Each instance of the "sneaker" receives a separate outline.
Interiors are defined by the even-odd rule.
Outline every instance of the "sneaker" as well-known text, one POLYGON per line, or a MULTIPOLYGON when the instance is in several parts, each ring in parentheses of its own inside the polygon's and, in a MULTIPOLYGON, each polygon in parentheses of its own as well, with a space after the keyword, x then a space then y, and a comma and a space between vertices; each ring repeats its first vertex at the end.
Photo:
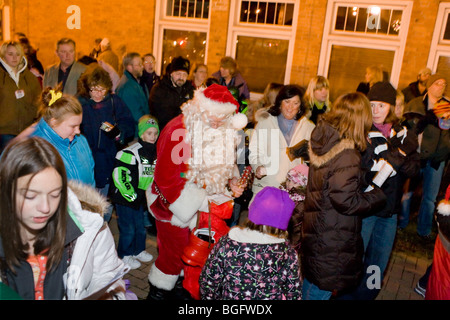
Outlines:
POLYGON ((141 263, 137 260, 136 260, 134 256, 126 256, 122 259, 125 264, 126 264, 132 269, 136 269, 140 267, 141 265, 141 263))
POLYGON ((142 253, 132 257, 142 262, 151 262, 149 261, 153 260, 153 256, 149 253, 145 251, 140 252, 142 253))
POLYGON ((424 298, 425 298, 426 289, 425 288, 421 286, 420 282, 417 282, 417 284, 415 288, 414 289, 415 292, 420 295, 424 298))

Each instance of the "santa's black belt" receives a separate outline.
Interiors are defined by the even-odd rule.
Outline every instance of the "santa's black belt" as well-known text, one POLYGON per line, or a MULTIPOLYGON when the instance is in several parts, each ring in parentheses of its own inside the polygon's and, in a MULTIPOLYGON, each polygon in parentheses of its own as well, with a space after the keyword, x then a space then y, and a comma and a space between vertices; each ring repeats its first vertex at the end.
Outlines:
POLYGON ((170 204, 167 200, 163 195, 159 189, 154 181, 153 180, 153 185, 155 189, 156 192, 166 205, 169 204, 170 204))

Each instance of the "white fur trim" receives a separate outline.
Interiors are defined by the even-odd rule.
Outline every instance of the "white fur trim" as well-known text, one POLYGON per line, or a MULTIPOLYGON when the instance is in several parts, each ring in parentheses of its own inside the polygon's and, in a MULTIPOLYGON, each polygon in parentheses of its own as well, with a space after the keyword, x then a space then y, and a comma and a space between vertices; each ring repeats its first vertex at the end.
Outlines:
POLYGON ((441 201, 440 201, 437 207, 437 210, 439 214, 446 216, 450 216, 450 202, 443 200, 441 201))
POLYGON ((162 271, 157 268, 155 264, 153 264, 148 275, 148 279, 151 285, 153 285, 160 289, 170 291, 174 288, 179 276, 180 275, 172 275, 163 273, 162 271))
POLYGON ((233 127, 236 129, 241 129, 245 127, 247 125, 248 121, 247 116, 241 113, 238 113, 233 116, 231 122, 232 120, 233 127))
POLYGON ((199 90, 195 91, 195 99, 197 99, 199 107, 211 113, 216 115, 225 114, 235 113, 237 109, 236 105, 232 103, 223 103, 212 100, 206 97, 203 92, 205 90, 199 90))
POLYGON ((196 212, 198 211, 202 204, 206 196, 206 191, 195 184, 190 182, 187 182, 184 187, 176 201, 169 206, 169 210, 174 214, 171 221, 172 225, 181 227, 185 227, 189 226, 193 222, 191 221, 195 216, 196 212))
POLYGON ((230 239, 234 240, 241 243, 247 243, 266 244, 281 243, 285 242, 285 239, 277 237, 262 233, 258 231, 245 228, 237 227, 233 227, 235 228, 230 229, 229 234, 230 239))

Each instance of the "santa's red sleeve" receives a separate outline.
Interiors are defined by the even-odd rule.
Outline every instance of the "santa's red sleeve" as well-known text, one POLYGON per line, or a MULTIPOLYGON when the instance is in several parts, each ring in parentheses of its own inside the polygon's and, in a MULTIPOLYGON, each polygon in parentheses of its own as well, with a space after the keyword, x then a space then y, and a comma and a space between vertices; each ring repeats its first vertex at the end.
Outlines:
POLYGON ((165 126, 160 135, 157 145, 157 160, 154 175, 154 181, 147 191, 147 200, 150 211, 157 220, 170 222, 174 225, 182 227, 186 227, 192 225, 192 220, 206 197, 206 193, 204 189, 191 182, 187 182, 185 175, 188 169, 187 160, 190 156, 191 145, 186 142, 186 130, 183 123, 183 115, 179 115, 165 126))

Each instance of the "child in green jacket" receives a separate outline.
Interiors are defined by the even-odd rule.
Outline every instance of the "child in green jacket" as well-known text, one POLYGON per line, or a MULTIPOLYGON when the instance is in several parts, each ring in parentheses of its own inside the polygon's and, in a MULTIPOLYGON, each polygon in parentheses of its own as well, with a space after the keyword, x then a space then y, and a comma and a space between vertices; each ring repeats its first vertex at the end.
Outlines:
POLYGON ((115 206, 118 217, 119 239, 117 252, 120 258, 133 269, 137 269, 141 266, 140 262, 150 262, 154 257, 145 250, 146 232, 144 215, 148 215, 146 201, 145 191, 151 184, 153 180, 153 174, 156 162, 156 141, 159 135, 159 128, 157 120, 153 117, 149 115, 145 115, 140 118, 138 125, 138 132, 139 138, 137 142, 130 146, 118 152, 116 156, 116 163, 112 174, 113 182, 110 192, 110 197, 115 206))

